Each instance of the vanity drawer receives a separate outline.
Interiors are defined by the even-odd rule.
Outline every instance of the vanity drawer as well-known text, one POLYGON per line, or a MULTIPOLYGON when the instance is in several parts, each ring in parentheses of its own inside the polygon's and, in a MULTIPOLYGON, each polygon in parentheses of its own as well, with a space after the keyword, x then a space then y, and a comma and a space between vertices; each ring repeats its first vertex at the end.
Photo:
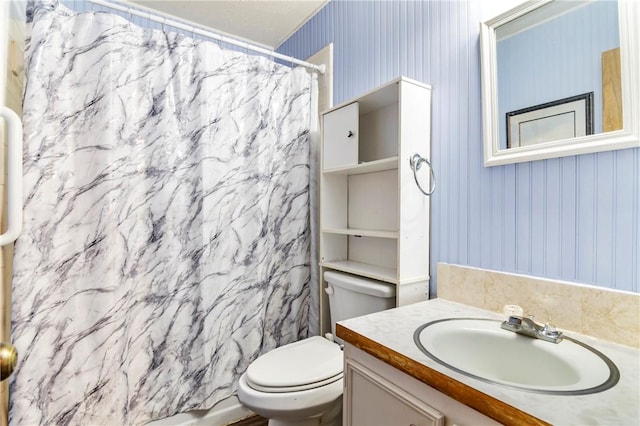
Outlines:
POLYGON ((379 376, 357 362, 349 362, 346 369, 347 405, 345 412, 345 424, 356 426, 386 426, 390 425, 439 426, 445 426, 445 418, 442 413, 385 379, 379 376))
POLYGON ((459 426, 467 425, 482 426, 493 426, 501 424, 433 388, 357 348, 346 341, 344 351, 345 357, 345 386, 343 404, 343 425, 348 426, 408 426, 412 425, 459 426))

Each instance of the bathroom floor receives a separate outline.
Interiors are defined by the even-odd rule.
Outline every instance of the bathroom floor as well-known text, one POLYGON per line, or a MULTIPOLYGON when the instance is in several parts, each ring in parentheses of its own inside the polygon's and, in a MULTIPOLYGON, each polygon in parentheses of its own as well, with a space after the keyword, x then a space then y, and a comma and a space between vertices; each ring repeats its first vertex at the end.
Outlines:
POLYGON ((267 426, 268 424, 268 419, 264 418, 261 417, 256 415, 257 416, 252 416, 230 424, 227 426, 267 426))

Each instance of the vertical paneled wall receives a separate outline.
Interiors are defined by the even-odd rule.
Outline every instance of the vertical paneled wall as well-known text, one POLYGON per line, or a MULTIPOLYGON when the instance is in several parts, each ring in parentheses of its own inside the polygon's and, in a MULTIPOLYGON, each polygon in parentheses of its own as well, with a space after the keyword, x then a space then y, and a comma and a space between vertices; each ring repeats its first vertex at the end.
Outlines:
POLYGON ((640 149, 630 149, 487 168, 483 167, 480 86, 479 21, 487 18, 481 1, 355 1, 333 0, 279 48, 282 53, 302 58, 308 57, 328 43, 334 42, 334 100, 337 105, 401 74, 432 85, 432 158, 439 185, 432 199, 431 254, 432 293, 437 289, 436 265, 438 261, 572 281, 636 292, 640 292, 640 149))
POLYGON ((501 147, 506 147, 506 113, 524 108, 590 92, 593 92, 593 111, 594 133, 602 133, 602 85, 593 82, 602 82, 602 67, 601 56, 602 52, 619 47, 618 20, 617 3, 612 1, 597 1, 584 5, 534 27, 507 37, 497 43, 497 70, 499 78, 498 97, 499 117, 503 117, 499 123, 501 147))
MULTIPOLYGON (((204 40, 213 42, 226 49, 246 52, 245 50, 237 46, 193 33, 186 32, 167 23, 156 22, 145 17, 138 16, 132 13, 118 10, 104 6, 95 4, 84 0, 59 0, 62 5, 76 12, 84 13, 85 12, 110 13, 122 17, 128 21, 142 28, 149 29, 181 33, 188 37, 198 40, 204 40)), ((145 8, 144 5, 140 6, 131 2, 123 3, 116 0, 112 3, 123 5, 132 10, 139 10, 145 13, 154 13, 153 9, 145 8)), ((161 19, 166 16, 171 20, 172 15, 156 15, 161 19)))

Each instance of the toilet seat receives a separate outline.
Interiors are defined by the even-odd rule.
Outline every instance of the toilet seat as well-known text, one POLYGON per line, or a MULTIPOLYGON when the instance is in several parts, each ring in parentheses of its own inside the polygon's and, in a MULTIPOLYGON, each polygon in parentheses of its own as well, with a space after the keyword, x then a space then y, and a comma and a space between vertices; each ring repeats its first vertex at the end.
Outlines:
POLYGON ((335 405, 341 406, 344 379, 340 378, 336 381, 327 385, 311 389, 294 392, 263 392, 252 388, 247 382, 245 373, 241 377, 238 383, 238 398, 248 408, 264 417, 271 419, 295 418, 297 423, 302 419, 314 417, 328 410, 335 405))
POLYGON ((297 386, 283 387, 268 387, 262 386, 253 382, 247 377, 246 379, 249 386, 258 391, 269 393, 283 393, 296 392, 313 389, 319 387, 327 385, 332 383, 343 378, 343 374, 341 373, 337 375, 321 381, 297 386))
POLYGON ((250 387, 261 392, 278 393, 302 391, 328 385, 343 378, 343 354, 338 345, 319 336, 314 336, 273 350, 263 355, 250 364, 246 372, 246 381, 250 387))

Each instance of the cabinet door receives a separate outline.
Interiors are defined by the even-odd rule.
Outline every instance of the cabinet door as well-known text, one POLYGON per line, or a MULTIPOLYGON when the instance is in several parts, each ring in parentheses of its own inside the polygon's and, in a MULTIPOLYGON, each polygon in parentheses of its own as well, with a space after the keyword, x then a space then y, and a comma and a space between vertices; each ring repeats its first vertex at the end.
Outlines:
POLYGON ((414 397, 390 382, 372 372, 362 365, 349 361, 346 365, 346 381, 345 388, 346 396, 344 418, 346 426, 445 426, 445 416, 437 410, 414 397))
POLYGON ((347 166, 352 166, 358 164, 358 145, 359 131, 358 127, 359 107, 358 101, 346 106, 330 112, 323 116, 323 170, 327 170, 347 166))

